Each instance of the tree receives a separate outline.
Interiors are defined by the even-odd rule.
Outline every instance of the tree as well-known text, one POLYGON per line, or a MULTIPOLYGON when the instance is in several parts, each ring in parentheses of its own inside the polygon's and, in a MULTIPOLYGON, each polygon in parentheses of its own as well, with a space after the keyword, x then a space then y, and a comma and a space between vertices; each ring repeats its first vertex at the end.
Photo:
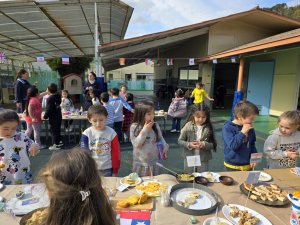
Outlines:
POLYGON ((91 63, 93 59, 92 58, 74 57, 70 57, 70 64, 68 65, 63 65, 62 63, 62 59, 60 58, 47 59, 46 61, 49 66, 52 70, 57 71, 60 75, 62 77, 67 74, 71 73, 75 73, 80 74, 84 72, 90 65, 90 61, 91 63))
POLYGON ((289 7, 288 7, 286 3, 281 3, 283 4, 278 4, 270 8, 264 8, 264 10, 268 10, 284 16, 286 16, 295 19, 300 20, 300 5, 289 7))

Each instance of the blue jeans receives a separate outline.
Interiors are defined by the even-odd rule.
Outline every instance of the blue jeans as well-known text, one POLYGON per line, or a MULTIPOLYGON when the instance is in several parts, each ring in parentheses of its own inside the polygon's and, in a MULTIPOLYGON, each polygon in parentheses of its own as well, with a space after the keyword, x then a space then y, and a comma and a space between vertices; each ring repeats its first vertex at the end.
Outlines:
POLYGON ((172 118, 172 130, 175 129, 178 131, 180 131, 180 126, 181 118, 172 118))
POLYGON ((108 168, 110 169, 99 170, 101 175, 102 176, 107 177, 111 177, 112 175, 112 171, 113 173, 112 168, 108 168))

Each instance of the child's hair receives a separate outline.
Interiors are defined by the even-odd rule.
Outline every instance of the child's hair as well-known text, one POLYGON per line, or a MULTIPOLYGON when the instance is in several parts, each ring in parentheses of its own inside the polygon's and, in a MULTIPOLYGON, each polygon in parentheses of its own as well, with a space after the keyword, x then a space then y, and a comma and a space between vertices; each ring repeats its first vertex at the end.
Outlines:
POLYGON ((197 86, 198 84, 200 88, 203 88, 204 86, 205 85, 199 82, 196 82, 195 86, 196 85, 197 86))
POLYGON ((191 107, 191 108, 189 116, 188 115, 186 123, 192 121, 194 122, 194 117, 198 115, 200 114, 198 113, 204 113, 206 117, 206 119, 203 125, 207 126, 209 130, 208 138, 208 142, 209 142, 213 143, 214 149, 214 151, 216 151, 217 145, 211 120, 210 119, 210 112, 209 108, 204 105, 206 104, 196 104, 191 107))
POLYGON ((113 211, 102 186, 101 178, 97 170, 96 163, 89 153, 79 149, 72 149, 74 150, 63 151, 55 154, 41 171, 39 176, 44 183, 49 193, 50 205, 47 215, 44 222, 48 225, 111 225, 115 224, 114 215, 113 211))
POLYGON ((27 72, 28 71, 23 68, 19 70, 17 74, 17 79, 21 79, 23 74, 26 74, 27 72))
POLYGON ((290 122, 290 124, 297 125, 298 127, 297 131, 298 130, 300 130, 300 112, 295 110, 293 111, 286 111, 280 115, 278 119, 278 123, 283 119, 288 119, 290 122))
POLYGON ((126 95, 125 96, 127 101, 133 101, 133 94, 131 93, 126 93, 126 95))
MULTIPOLYGON (((142 100, 135 106, 135 107, 132 124, 133 123, 136 123, 137 125, 133 133, 134 133, 135 136, 138 136, 139 133, 142 129, 145 123, 145 117, 146 113, 153 111, 154 111, 154 104, 152 101, 142 100)), ((152 127, 152 128, 156 135, 157 141, 158 139, 158 131, 155 124, 152 127)))
POLYGON ((115 96, 119 96, 119 89, 117 88, 113 88, 110 90, 112 95, 115 96))
POLYGON ((93 105, 88 108, 87 118, 90 119, 95 115, 103 115, 107 117, 108 115, 107 111, 105 107, 101 105, 93 105))
POLYGON ((0 125, 1 125, 6 122, 15 122, 19 123, 20 121, 18 114, 14 111, 10 109, 0 109, 0 125))
POLYGON ((28 108, 30 99, 31 97, 35 97, 37 96, 39 92, 38 88, 37 88, 34 86, 33 86, 27 90, 27 98, 25 106, 26 115, 28 116, 29 114, 28 108))
POLYGON ((123 85, 120 85, 120 89, 121 91, 122 87, 125 87, 127 91, 127 86, 125 84, 121 84, 123 85))
POLYGON ((61 91, 67 94, 67 98, 71 98, 70 97, 68 90, 65 89, 61 91))
POLYGON ((52 94, 53 94, 57 93, 58 89, 57 85, 54 83, 50 83, 48 87, 48 91, 52 94))
POLYGON ((107 103, 109 100, 109 94, 107 92, 103 92, 102 94, 101 92, 100 99, 101 101, 105 103, 107 103))
POLYGON ((177 89, 175 92, 175 96, 180 98, 184 97, 184 91, 183 93, 182 89, 177 89))
POLYGON ((95 90, 90 90, 89 93, 94 95, 94 97, 97 97, 96 92, 95 90))
POLYGON ((259 110, 258 110, 257 106, 249 101, 244 100, 239 102, 238 102, 234 108, 234 114, 235 118, 238 118, 238 116, 245 118, 253 115, 257 115, 259 114, 259 110))
POLYGON ((96 74, 92 71, 88 73, 89 74, 87 75, 92 74, 96 80, 96 74))

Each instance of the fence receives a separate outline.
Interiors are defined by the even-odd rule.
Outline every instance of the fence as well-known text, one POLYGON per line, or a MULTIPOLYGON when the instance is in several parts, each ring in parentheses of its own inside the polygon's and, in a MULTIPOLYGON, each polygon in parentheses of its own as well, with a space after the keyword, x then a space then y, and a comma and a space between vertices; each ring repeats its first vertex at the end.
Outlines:
POLYGON ((125 84, 130 92, 130 90, 137 91, 144 91, 148 90, 150 91, 154 90, 154 81, 143 81, 145 80, 137 81, 126 81, 126 82, 122 80, 111 80, 107 82, 108 86, 108 89, 113 88, 118 88, 121 86, 119 85, 125 84))
POLYGON ((31 84, 32 84, 37 81, 38 83, 38 89, 41 91, 45 91, 50 83, 54 83, 58 85, 59 87, 59 75, 57 71, 34 71, 36 72, 31 72, 31 75, 29 79, 28 79, 31 84))

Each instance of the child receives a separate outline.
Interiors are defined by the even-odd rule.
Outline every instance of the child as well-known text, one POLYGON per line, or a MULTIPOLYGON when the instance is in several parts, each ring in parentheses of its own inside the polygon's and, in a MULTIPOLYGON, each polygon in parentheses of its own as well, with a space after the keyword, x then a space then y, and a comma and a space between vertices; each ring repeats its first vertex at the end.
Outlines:
MULTIPOLYGON (((133 113, 124 107, 123 108, 123 113, 124 119, 122 124, 122 128, 121 129, 124 135, 124 142, 128 142, 129 140, 129 129, 132 122, 133 117, 133 113)), ((134 109, 133 95, 132 93, 128 93, 125 95, 125 99, 128 104, 134 109)))
POLYGON ((45 111, 47 102, 49 95, 50 97, 49 93, 48 89, 47 91, 46 89, 45 94, 42 99, 42 109, 44 109, 45 111))
POLYGON ((204 89, 204 85, 198 82, 196 83, 196 87, 192 92, 192 93, 190 97, 193 98, 194 96, 194 104, 199 104, 204 103, 204 98, 205 96, 208 100, 213 101, 214 99, 209 97, 207 92, 204 89))
POLYGON ((60 150, 63 144, 61 141, 61 133, 60 135, 62 118, 60 103, 61 105, 61 98, 59 94, 58 93, 58 89, 56 84, 52 83, 50 83, 48 87, 48 89, 50 96, 48 97, 46 109, 44 116, 44 119, 49 119, 50 129, 50 131, 52 135, 52 143, 53 145, 49 147, 49 150, 60 150))
MULTIPOLYGON (((68 90, 62 90, 62 94, 61 105, 60 104, 62 113, 68 112, 72 112, 70 111, 74 110, 74 105, 69 95, 69 94, 68 90)), ((66 132, 70 132, 74 130, 71 128, 71 124, 73 123, 73 120, 66 120, 64 123, 64 125, 66 132)))
POLYGON ((127 86, 124 84, 120 86, 120 91, 119 96, 124 99, 125 99, 127 92, 127 86))
POLYGON ((41 224, 56 225, 115 225, 115 216, 109 201, 106 196, 101 179, 97 171, 97 167, 91 156, 87 153, 78 149, 67 151, 63 151, 54 155, 40 173, 41 180, 45 185, 49 195, 50 203, 46 216, 38 219, 43 219, 41 224))
POLYGON ((133 112, 133 110, 132 108, 123 98, 119 97, 119 89, 117 88, 112 88, 111 91, 112 98, 110 99, 109 100, 109 104, 113 107, 114 111, 114 128, 118 136, 119 141, 123 140, 122 139, 122 130, 121 132, 123 117, 123 106, 127 109, 133 112))
POLYGON ((168 110, 168 116, 169 114, 172 118, 172 127, 171 131, 172 133, 178 131, 176 132, 180 132, 180 123, 182 118, 186 116, 187 110, 187 102, 184 97, 184 93, 181 89, 177 89, 175 93, 175 98, 173 98, 168 110))
POLYGON ((200 155, 201 162, 201 166, 197 166, 196 169, 197 172, 203 172, 208 171, 208 161, 212 159, 212 150, 216 151, 217 144, 214 135, 213 128, 212 124, 210 120, 210 114, 209 109, 201 104, 197 104, 192 106, 191 111, 186 123, 182 129, 179 137, 178 142, 180 146, 184 147, 184 151, 183 155, 184 159, 184 171, 192 173, 194 171, 194 167, 188 167, 187 164, 186 156, 200 155))
POLYGON ((103 92, 102 94, 101 92, 100 99, 102 104, 105 108, 106 109, 108 114, 106 122, 106 126, 108 126, 112 128, 114 127, 114 110, 112 106, 108 104, 109 98, 109 94, 105 92, 103 92))
POLYGON ((89 92, 92 102, 92 105, 100 105, 100 101, 97 95, 96 96, 96 91, 92 90, 89 92))
POLYGON ((254 129, 252 125, 256 117, 259 113, 258 108, 252 103, 248 101, 241 101, 234 107, 234 117, 235 117, 233 121, 226 121, 223 127, 222 132, 224 144, 224 162, 225 170, 230 171, 248 171, 252 169, 256 164, 250 164, 250 158, 252 153, 257 153, 255 145, 256 137, 254 129))
POLYGON ((154 108, 154 103, 146 100, 141 100, 136 106, 135 110, 132 124, 130 127, 130 137, 133 147, 133 172, 139 173, 139 176, 147 176, 158 175, 159 173, 158 166, 157 168, 156 163, 159 160, 158 155, 158 147, 157 143, 162 143, 163 147, 162 154, 163 152, 163 158, 166 159, 168 155, 168 145, 165 141, 162 135, 160 128, 158 124, 154 122, 154 115, 155 117, 154 108))
POLYGON ((32 182, 32 176, 30 168, 30 164, 29 155, 34 156, 39 152, 38 147, 28 136, 21 132, 16 132, 18 126, 20 122, 18 115, 15 111, 7 109, 1 109, 0 112, 0 169, 0 182, 7 185, 12 184, 26 184, 32 182))
POLYGON ((115 131, 111 127, 106 126, 106 122, 108 114, 105 108, 101 105, 92 105, 88 110, 87 116, 89 121, 92 125, 91 127, 86 129, 83 133, 81 139, 81 148, 87 150, 91 151, 92 156, 96 162, 98 169, 104 176, 116 176, 118 172, 120 165, 120 148, 117 135, 115 131))
POLYGON ((42 111, 42 106, 40 100, 39 92, 37 88, 33 86, 27 90, 27 101, 25 107, 25 120, 27 125, 27 129, 25 133, 28 137, 31 137, 33 131, 34 133, 34 138, 35 142, 40 148, 41 149, 46 147, 42 145, 40 139, 41 125, 42 121, 41 117, 42 111))
POLYGON ((296 162, 299 156, 300 150, 300 133, 299 129, 300 121, 300 116, 298 111, 286 111, 279 117, 278 122, 279 127, 271 132, 271 134, 265 142, 264 147, 264 151, 268 158, 267 160, 268 164, 268 168, 272 169, 275 168, 281 168, 294 167, 296 166, 296 162))

